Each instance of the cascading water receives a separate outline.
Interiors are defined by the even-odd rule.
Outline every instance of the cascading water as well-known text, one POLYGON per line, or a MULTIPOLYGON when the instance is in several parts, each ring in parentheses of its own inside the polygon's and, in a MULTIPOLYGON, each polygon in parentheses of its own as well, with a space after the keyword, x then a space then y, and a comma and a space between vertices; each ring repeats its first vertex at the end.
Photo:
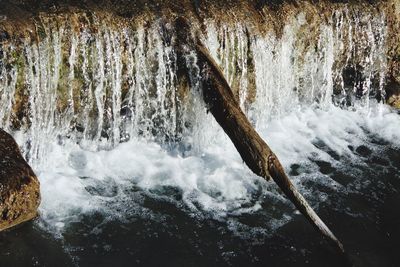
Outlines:
MULTIPOLYGON (((175 28, 162 20, 151 24, 115 25, 98 15, 75 14, 65 18, 42 17, 36 25, 37 40, 27 35, 23 42, 3 42, 0 48, 0 126, 12 132, 41 180, 43 200, 40 209, 39 227, 61 238, 70 254, 79 258, 81 244, 74 240, 73 232, 80 227, 94 240, 108 230, 110 222, 116 221, 124 227, 150 221, 140 232, 144 235, 153 233, 153 225, 164 225, 171 234, 180 230, 171 226, 185 215, 172 216, 167 209, 183 211, 196 225, 207 219, 215 220, 213 233, 232 233, 233 237, 260 243, 296 217, 296 213, 276 187, 254 176, 242 162, 237 152, 211 115, 207 114, 196 79, 200 79, 194 54, 186 54, 186 63, 190 69, 190 87, 179 81, 175 28), (88 223, 86 218, 91 218, 96 222, 88 223)), ((300 13, 285 26, 281 36, 270 33, 263 35, 252 33, 245 24, 225 25, 211 20, 206 22, 205 33, 201 39, 220 66, 246 114, 280 158, 296 184, 314 206, 331 204, 334 209, 344 209, 349 216, 364 216, 358 206, 348 206, 347 197, 369 191, 371 182, 365 179, 362 167, 366 164, 374 165, 364 153, 380 159, 383 144, 400 145, 400 117, 375 99, 382 99, 386 66, 386 35, 385 14, 370 14, 344 8, 335 12, 330 19, 317 27, 313 37, 308 36, 308 24, 304 13, 300 13), (339 179, 348 171, 346 181, 339 179), (347 165, 338 158, 351 162, 347 165)), ((221 241, 219 245, 223 261, 228 262, 238 253, 221 241)), ((112 251, 111 244, 93 244, 93 251, 112 251)), ((379 183, 378 188, 387 187, 379 183)))

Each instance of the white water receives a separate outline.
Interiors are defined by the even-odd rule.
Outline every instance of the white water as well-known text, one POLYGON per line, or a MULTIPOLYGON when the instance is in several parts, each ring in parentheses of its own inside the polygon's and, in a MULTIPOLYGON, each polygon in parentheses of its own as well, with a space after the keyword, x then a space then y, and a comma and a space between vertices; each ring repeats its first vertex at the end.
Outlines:
MULTIPOLYGON (((13 115, 12 106, 18 75, 26 80, 28 88, 29 116, 23 119, 21 130, 14 133, 41 181, 42 197, 40 226, 60 234, 70 222, 79 221, 82 214, 101 212, 113 219, 123 220, 133 215, 153 218, 162 216, 143 207, 143 192, 151 197, 171 202, 194 216, 208 216, 228 223, 234 232, 240 223, 230 218, 239 215, 260 211, 265 200, 289 207, 288 201, 278 193, 274 185, 254 176, 243 163, 232 144, 205 109, 197 88, 193 87, 184 100, 179 99, 176 72, 176 55, 166 33, 162 33, 157 23, 147 29, 139 25, 134 30, 129 28, 113 30, 95 19, 96 33, 86 28, 78 34, 68 27, 68 21, 56 28, 54 21, 42 19, 46 35, 38 45, 26 42, 23 49, 24 70, 18 68, 13 53, 20 50, 12 44, 4 45, 3 62, 11 62, 11 69, 1 68, 0 121, 3 128, 10 129, 13 115), (180 191, 182 201, 161 189, 171 187, 180 191), (170 141, 177 138, 178 142, 165 142, 165 135, 170 141), (60 75, 67 77, 67 81, 60 79, 60 75), (69 104, 62 108, 62 101, 69 104), (69 65, 62 64, 63 58, 69 65)), ((232 28, 208 23, 207 35, 203 39, 212 54, 223 69, 228 81, 238 93, 241 105, 262 136, 277 154, 287 170, 293 163, 308 167, 308 174, 295 177, 294 181, 313 204, 330 199, 326 194, 316 194, 302 187, 301 180, 319 178, 313 182, 327 185, 340 192, 347 190, 327 176, 322 179, 312 159, 318 159, 336 164, 330 155, 315 146, 315 142, 322 142, 339 155, 352 160, 357 160, 348 147, 362 145, 367 139, 366 130, 396 146, 400 146, 400 118, 388 108, 369 99, 369 92, 382 90, 382 80, 385 75, 384 16, 372 18, 369 13, 350 23, 349 10, 338 11, 330 23, 321 26, 321 34, 312 45, 306 47, 298 46, 306 36, 296 34, 305 26, 304 15, 300 14, 285 29, 282 37, 247 35, 243 24, 232 28), (358 88, 344 88, 342 71, 348 64, 360 67, 365 78, 362 82, 363 97, 346 110, 332 105, 332 95, 335 89, 344 93, 337 97, 345 98, 358 88), (256 93, 255 102, 250 101, 249 68, 247 58, 250 52, 254 60, 256 93), (372 85, 373 79, 380 81, 375 89, 372 85)), ((272 230, 286 222, 294 213, 291 209, 277 216, 271 216, 263 231, 272 230)), ((196 59, 188 55, 188 64, 192 69, 192 86, 196 80, 196 59)))
MULTIPOLYGON (((230 141, 219 131, 220 143, 212 142, 203 148, 202 153, 184 156, 169 153, 157 143, 135 140, 120 144, 111 151, 90 152, 75 144, 69 143, 63 145, 51 144, 51 151, 46 161, 51 168, 38 171, 42 186, 43 201, 40 209, 43 221, 61 231, 67 222, 77 221, 82 213, 102 212, 115 219, 123 219, 132 215, 141 216, 149 216, 149 211, 140 207, 143 200, 130 191, 133 186, 148 193, 154 198, 173 203, 195 216, 210 216, 219 220, 226 220, 231 216, 259 211, 264 198, 271 198, 283 205, 289 205, 283 196, 279 195, 274 184, 265 182, 252 174, 244 164, 230 141), (151 194, 152 190, 156 190, 171 187, 181 189, 182 201, 167 193, 151 194)), ((337 183, 328 176, 320 174, 312 160, 322 160, 334 164, 338 163, 328 154, 314 145, 317 140, 324 142, 328 147, 345 159, 357 161, 357 157, 348 146, 368 145, 366 130, 398 147, 400 146, 400 116, 378 104, 369 110, 348 111, 333 106, 325 110, 310 108, 305 108, 298 112, 293 112, 276 120, 272 120, 261 134, 281 159, 286 169, 292 164, 307 166, 307 174, 292 178, 309 200, 315 205, 320 201, 326 201, 330 198, 325 194, 316 194, 301 187, 301 181, 305 179, 334 188, 338 192, 344 192, 348 189, 337 183)), ((265 226, 269 231, 278 227, 290 217, 289 213, 265 226)))

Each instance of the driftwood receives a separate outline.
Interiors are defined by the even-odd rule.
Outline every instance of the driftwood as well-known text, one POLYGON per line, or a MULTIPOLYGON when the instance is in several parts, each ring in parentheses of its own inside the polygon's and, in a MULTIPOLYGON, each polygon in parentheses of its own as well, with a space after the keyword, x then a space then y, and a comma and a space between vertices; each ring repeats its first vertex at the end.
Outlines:
POLYGON ((181 51, 188 47, 196 52, 198 65, 202 76, 202 91, 204 100, 209 110, 231 140, 247 166, 257 175, 267 180, 273 179, 284 193, 298 209, 323 236, 331 245, 341 253, 344 253, 344 249, 341 243, 319 217, 305 199, 298 191, 289 179, 277 157, 262 138, 258 134, 241 109, 239 104, 225 78, 221 70, 213 59, 208 51, 198 38, 191 37, 188 23, 185 19, 181 18, 177 20, 176 25, 180 32, 179 40, 185 42, 182 44, 181 51))

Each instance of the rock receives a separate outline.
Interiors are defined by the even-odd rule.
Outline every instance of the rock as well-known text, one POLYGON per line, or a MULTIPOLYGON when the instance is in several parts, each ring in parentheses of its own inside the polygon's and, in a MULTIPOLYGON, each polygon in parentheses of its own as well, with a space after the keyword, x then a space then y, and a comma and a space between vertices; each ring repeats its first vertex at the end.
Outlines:
POLYGON ((400 109, 400 95, 393 95, 391 96, 390 96, 387 102, 389 105, 395 108, 400 109))
POLYGON ((400 27, 400 1, 396 0, 389 0, 387 3, 387 16, 388 36, 386 41, 388 50, 387 52, 388 58, 388 67, 391 75, 397 83, 400 83, 400 37, 399 33, 400 27))
POLYGON ((388 80, 388 84, 387 82, 385 90, 386 94, 386 103, 391 106, 395 108, 400 109, 400 83, 396 81, 397 80, 393 77, 386 79, 388 80))
POLYGON ((40 185, 38 180, 32 169, 24 159, 15 140, 7 133, 0 129, 0 231, 17 225, 21 223, 32 219, 37 216, 37 210, 40 203, 40 185))

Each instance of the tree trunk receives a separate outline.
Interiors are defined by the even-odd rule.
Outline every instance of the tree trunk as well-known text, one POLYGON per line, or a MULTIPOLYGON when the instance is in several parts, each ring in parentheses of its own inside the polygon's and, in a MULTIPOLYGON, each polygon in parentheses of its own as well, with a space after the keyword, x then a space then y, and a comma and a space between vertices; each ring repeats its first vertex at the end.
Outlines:
POLYGON ((266 143, 259 135, 249 121, 234 96, 231 89, 223 75, 221 70, 212 58, 207 50, 198 39, 194 40, 190 37, 190 28, 186 20, 181 18, 177 20, 177 27, 181 32, 186 30, 186 39, 182 33, 179 37, 180 41, 186 40, 180 50, 184 50, 187 45, 196 52, 198 64, 202 78, 202 93, 209 110, 231 140, 240 154, 243 160, 247 165, 255 174, 268 180, 272 178, 291 201, 297 208, 326 239, 335 248, 341 253, 345 253, 341 243, 318 216, 304 198, 298 191, 286 175, 283 168, 278 159, 266 143))

